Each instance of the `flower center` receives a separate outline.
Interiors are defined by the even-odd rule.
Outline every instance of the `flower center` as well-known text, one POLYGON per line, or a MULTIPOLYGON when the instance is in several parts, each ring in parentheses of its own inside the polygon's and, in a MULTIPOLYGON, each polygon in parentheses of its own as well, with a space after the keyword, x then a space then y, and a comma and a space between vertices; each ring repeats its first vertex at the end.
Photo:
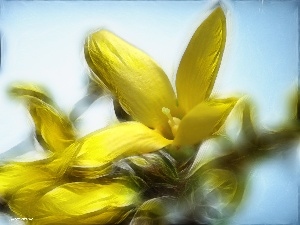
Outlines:
POLYGON ((168 119, 168 123, 174 136, 176 135, 178 128, 179 125, 181 120, 179 118, 173 117, 172 116, 170 112, 170 109, 165 107, 163 107, 162 110, 162 112, 166 115, 168 119))

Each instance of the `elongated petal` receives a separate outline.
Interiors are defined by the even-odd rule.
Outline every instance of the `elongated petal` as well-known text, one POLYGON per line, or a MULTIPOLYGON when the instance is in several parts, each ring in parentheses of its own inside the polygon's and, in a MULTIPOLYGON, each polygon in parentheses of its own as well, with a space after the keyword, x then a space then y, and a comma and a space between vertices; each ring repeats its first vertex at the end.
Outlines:
POLYGON ((71 144, 66 150, 61 153, 57 153, 53 155, 46 159, 30 162, 13 162, 0 166, 0 197, 4 198, 4 199, 8 198, 15 193, 18 189, 23 187, 29 185, 40 182, 52 182, 59 178, 63 176, 65 172, 69 167, 70 164, 77 154, 79 149, 75 144, 71 144))
POLYGON ((52 99, 44 88, 34 84, 28 83, 16 83, 10 86, 9 93, 10 95, 16 97, 34 97, 48 104, 52 105, 53 103, 52 99))
POLYGON ((176 145, 192 145, 198 143, 203 140, 206 139, 219 129, 224 122, 231 110, 234 106, 237 100, 233 98, 227 99, 215 99, 208 101, 203 102, 199 104, 193 109, 184 117, 179 125, 173 144, 176 145))
POLYGON ((67 214, 72 215, 79 215, 85 212, 91 212, 108 207, 114 207, 127 206, 132 204, 136 201, 137 193, 133 190, 124 185, 117 183, 112 183, 108 185, 97 184, 80 182, 73 182, 58 187, 53 190, 42 197, 41 202, 46 202, 52 203, 53 208, 59 208, 67 214), (60 197, 64 196, 64 198, 60 197))
POLYGON ((57 109, 52 100, 43 88, 32 84, 23 83, 21 84, 13 84, 9 91, 12 96, 21 97, 27 101, 28 108, 34 122, 36 128, 36 132, 38 139, 42 145, 53 152, 58 151, 62 151, 72 143, 74 142, 75 138, 75 132, 69 118, 57 109))
POLYGON ((176 84, 179 106, 186 112, 187 112, 202 101, 209 97, 220 66, 226 39, 226 20, 222 9, 219 7, 199 26, 189 43, 180 63, 177 74, 176 84))
POLYGON ((170 129, 167 123, 167 119, 162 113, 162 108, 167 107, 174 113, 176 106, 176 98, 171 85, 167 77, 161 68, 148 56, 143 52, 111 33, 104 30, 91 34, 85 45, 85 55, 88 64, 97 76, 118 99, 126 112, 131 115, 134 119, 143 123, 147 126, 165 132, 170 129))
POLYGON ((51 106, 45 102, 38 100, 40 99, 29 98, 29 110, 36 127, 36 134, 41 137, 46 144, 46 147, 53 152, 62 151, 75 141, 75 132, 73 127, 68 117, 59 112, 51 106))
POLYGON ((1 167, 0 170, 0 196, 5 199, 16 192, 18 189, 29 184, 43 180, 53 178, 49 172, 42 169, 37 165, 30 163, 11 163, 13 164, 8 164, 1 167))
POLYGON ((150 129, 142 124, 137 122, 128 122, 115 125, 115 126, 100 130, 85 137, 78 142, 82 143, 80 148, 79 153, 73 165, 94 167, 103 165, 121 157, 137 154, 139 154, 156 151, 162 148, 171 143, 171 141, 165 138, 155 131, 150 129))
POLYGON ((10 207, 19 215, 23 217, 33 218, 32 224, 114 224, 123 220, 139 201, 138 194, 135 190, 125 185, 118 183, 112 183, 105 185, 81 182, 74 182, 61 185, 55 188, 48 186, 46 182, 42 189, 39 188, 43 185, 32 185, 28 187, 25 187, 18 192, 9 203, 10 207), (29 209, 26 205, 28 201, 33 203, 29 209), (43 193, 46 193, 42 196, 34 193, 43 193), (49 191, 45 192, 46 187, 49 191))

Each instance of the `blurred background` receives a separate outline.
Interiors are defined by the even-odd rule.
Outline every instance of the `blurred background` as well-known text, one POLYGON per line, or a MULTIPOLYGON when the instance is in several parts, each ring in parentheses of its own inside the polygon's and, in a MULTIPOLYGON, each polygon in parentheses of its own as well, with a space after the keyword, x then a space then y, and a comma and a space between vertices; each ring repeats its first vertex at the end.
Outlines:
MULTIPOLYGON (((71 112, 75 104, 85 96, 88 83, 88 72, 83 53, 83 45, 88 34, 99 29, 108 29, 147 53, 161 66, 174 84, 178 64, 188 42, 194 31, 208 14, 210 7, 216 1, 6 1, 2 0, 0 20, 1 46, 0 90, 0 159, 8 159, 24 154, 28 157, 39 157, 33 153, 34 143, 31 138, 33 126, 24 105, 7 97, 7 89, 12 82, 19 81, 33 82, 45 86, 61 109, 67 113, 71 112)), ((223 96, 235 94, 248 97, 255 103, 256 121, 260 128, 276 129, 289 120, 291 113, 289 109, 289 98, 296 92, 298 83, 299 39, 299 1, 254 1, 222 1, 222 5, 227 15, 227 24, 228 30, 226 48, 221 67, 214 89, 214 94, 223 96)), ((293 151, 275 156, 253 167, 247 188, 249 194, 232 219, 232 224, 299 224, 299 203, 298 190, 300 153, 296 146, 293 151)), ((90 108, 81 115, 78 129, 81 136, 115 122, 111 98, 104 96, 95 101, 90 108)), ((12 221, 4 214, 0 214, 0 224, 22 224, 18 221, 12 221)))

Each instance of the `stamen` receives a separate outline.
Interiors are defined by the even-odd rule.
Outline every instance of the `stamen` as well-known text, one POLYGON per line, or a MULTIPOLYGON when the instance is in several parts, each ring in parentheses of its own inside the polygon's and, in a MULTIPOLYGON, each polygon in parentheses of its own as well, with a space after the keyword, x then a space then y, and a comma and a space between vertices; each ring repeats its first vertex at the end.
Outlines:
POLYGON ((162 110, 163 113, 167 116, 169 120, 168 119, 168 124, 169 124, 173 134, 175 136, 176 133, 180 122, 181 120, 175 117, 172 117, 171 112, 170 114, 170 109, 169 109, 165 107, 163 107, 162 110))
POLYGON ((169 120, 172 125, 172 126, 176 125, 174 120, 173 119, 172 115, 171 117, 170 109, 169 109, 165 107, 163 107, 162 110, 163 113, 167 116, 169 120))

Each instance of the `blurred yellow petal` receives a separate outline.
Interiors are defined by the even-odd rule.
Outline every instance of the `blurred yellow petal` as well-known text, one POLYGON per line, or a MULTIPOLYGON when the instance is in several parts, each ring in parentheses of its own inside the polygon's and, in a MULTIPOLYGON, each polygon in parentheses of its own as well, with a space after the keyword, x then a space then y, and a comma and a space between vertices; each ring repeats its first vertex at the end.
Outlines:
POLYGON ((77 158, 74 163, 74 166, 86 166, 95 167, 110 163, 114 160, 119 159, 119 158, 136 154, 141 154, 156 151, 168 145, 173 141, 166 139, 157 132, 147 127, 140 123, 136 122, 124 122, 111 127, 106 128, 95 132, 85 137, 77 142, 82 143, 77 158))
POLYGON ((44 170, 39 166, 35 164, 31 163, 19 163, 15 162, 17 163, 13 163, 5 165, 0 167, 0 196, 5 199, 16 192, 18 189, 29 184, 47 179, 53 179, 53 177, 48 171, 44 170))
POLYGON ((199 143, 200 141, 208 138, 220 128, 224 122, 237 101, 237 99, 233 98, 227 99, 215 99, 203 102, 202 102, 192 109, 181 121, 178 128, 173 144, 176 145, 191 145, 199 143))
POLYGON ((213 11, 210 15, 197 29, 189 43, 180 63, 177 74, 176 81, 176 86, 177 90, 179 107, 183 109, 186 113, 202 101, 209 97, 220 66, 225 44, 226 34, 226 18, 221 8, 219 7, 213 11))
POLYGON ((30 113, 35 124, 37 137, 42 138, 43 144, 47 145, 43 147, 45 147, 53 152, 58 151, 62 151, 72 143, 74 142, 75 138, 75 133, 71 123, 68 117, 56 109, 51 99, 45 90, 41 87, 37 85, 26 83, 19 83, 11 85, 9 92, 12 96, 24 98, 27 102, 30 113))
MULTIPOLYGON (((131 205, 137 201, 137 194, 134 190, 129 188, 126 186, 119 183, 113 183, 106 185, 90 183, 78 182, 74 182, 60 186, 49 192, 40 199, 40 201, 46 203, 51 203, 47 206, 55 208, 53 213, 57 213, 55 209, 60 209, 63 212, 70 215, 80 215, 102 209, 106 207, 121 207, 131 205)), ((46 206, 44 210, 47 210, 46 206)))
POLYGON ((36 203, 46 192, 51 190, 57 186, 58 185, 58 181, 54 179, 50 180, 51 179, 46 179, 42 180, 36 180, 21 187, 15 192, 7 202, 8 205, 12 212, 18 217, 24 218, 28 218, 29 221, 33 222, 32 220, 36 218, 31 217, 32 215, 32 211, 33 207, 36 203))
POLYGON ((45 89, 39 85, 37 85, 29 83, 14 83, 16 84, 12 84, 9 90, 9 94, 14 97, 34 97, 48 104, 53 104, 53 102, 49 95, 45 89))
POLYGON ((9 197, 16 192, 19 188, 35 183, 43 181, 53 181, 59 179, 64 175, 70 164, 77 154, 79 148, 75 145, 77 144, 73 144, 60 154, 55 154, 50 157, 46 159, 30 162, 13 162, 0 166, 0 196, 5 199, 9 197))
POLYGON ((85 54, 88 65, 97 76, 118 99, 125 111, 138 121, 143 123, 150 128, 154 128, 166 133, 170 132, 166 117, 162 113, 162 108, 167 107, 174 113, 176 109, 176 98, 173 90, 168 78, 160 67, 146 54, 108 31, 102 30, 90 35, 85 45, 85 54))
POLYGON ((47 146, 52 152, 58 151, 62 151, 75 141, 75 134, 74 129, 68 117, 59 112, 48 104, 38 99, 33 98, 29 98, 29 111, 35 124, 36 130, 37 135, 40 135, 47 146))
POLYGON ((33 218, 32 224, 114 224, 123 220, 128 214, 139 202, 138 192, 127 186, 116 182, 105 185, 92 183, 78 182, 74 182, 70 183, 64 184, 54 188, 49 183, 48 192, 44 192, 47 188, 47 183, 38 186, 36 185, 32 185, 24 188, 14 195, 9 205, 19 216, 33 218), (23 200, 28 200, 33 203, 30 207, 27 207, 28 202, 23 200), (40 192, 40 186, 44 186, 42 192, 40 192), (35 193, 44 193, 42 196, 35 193))

